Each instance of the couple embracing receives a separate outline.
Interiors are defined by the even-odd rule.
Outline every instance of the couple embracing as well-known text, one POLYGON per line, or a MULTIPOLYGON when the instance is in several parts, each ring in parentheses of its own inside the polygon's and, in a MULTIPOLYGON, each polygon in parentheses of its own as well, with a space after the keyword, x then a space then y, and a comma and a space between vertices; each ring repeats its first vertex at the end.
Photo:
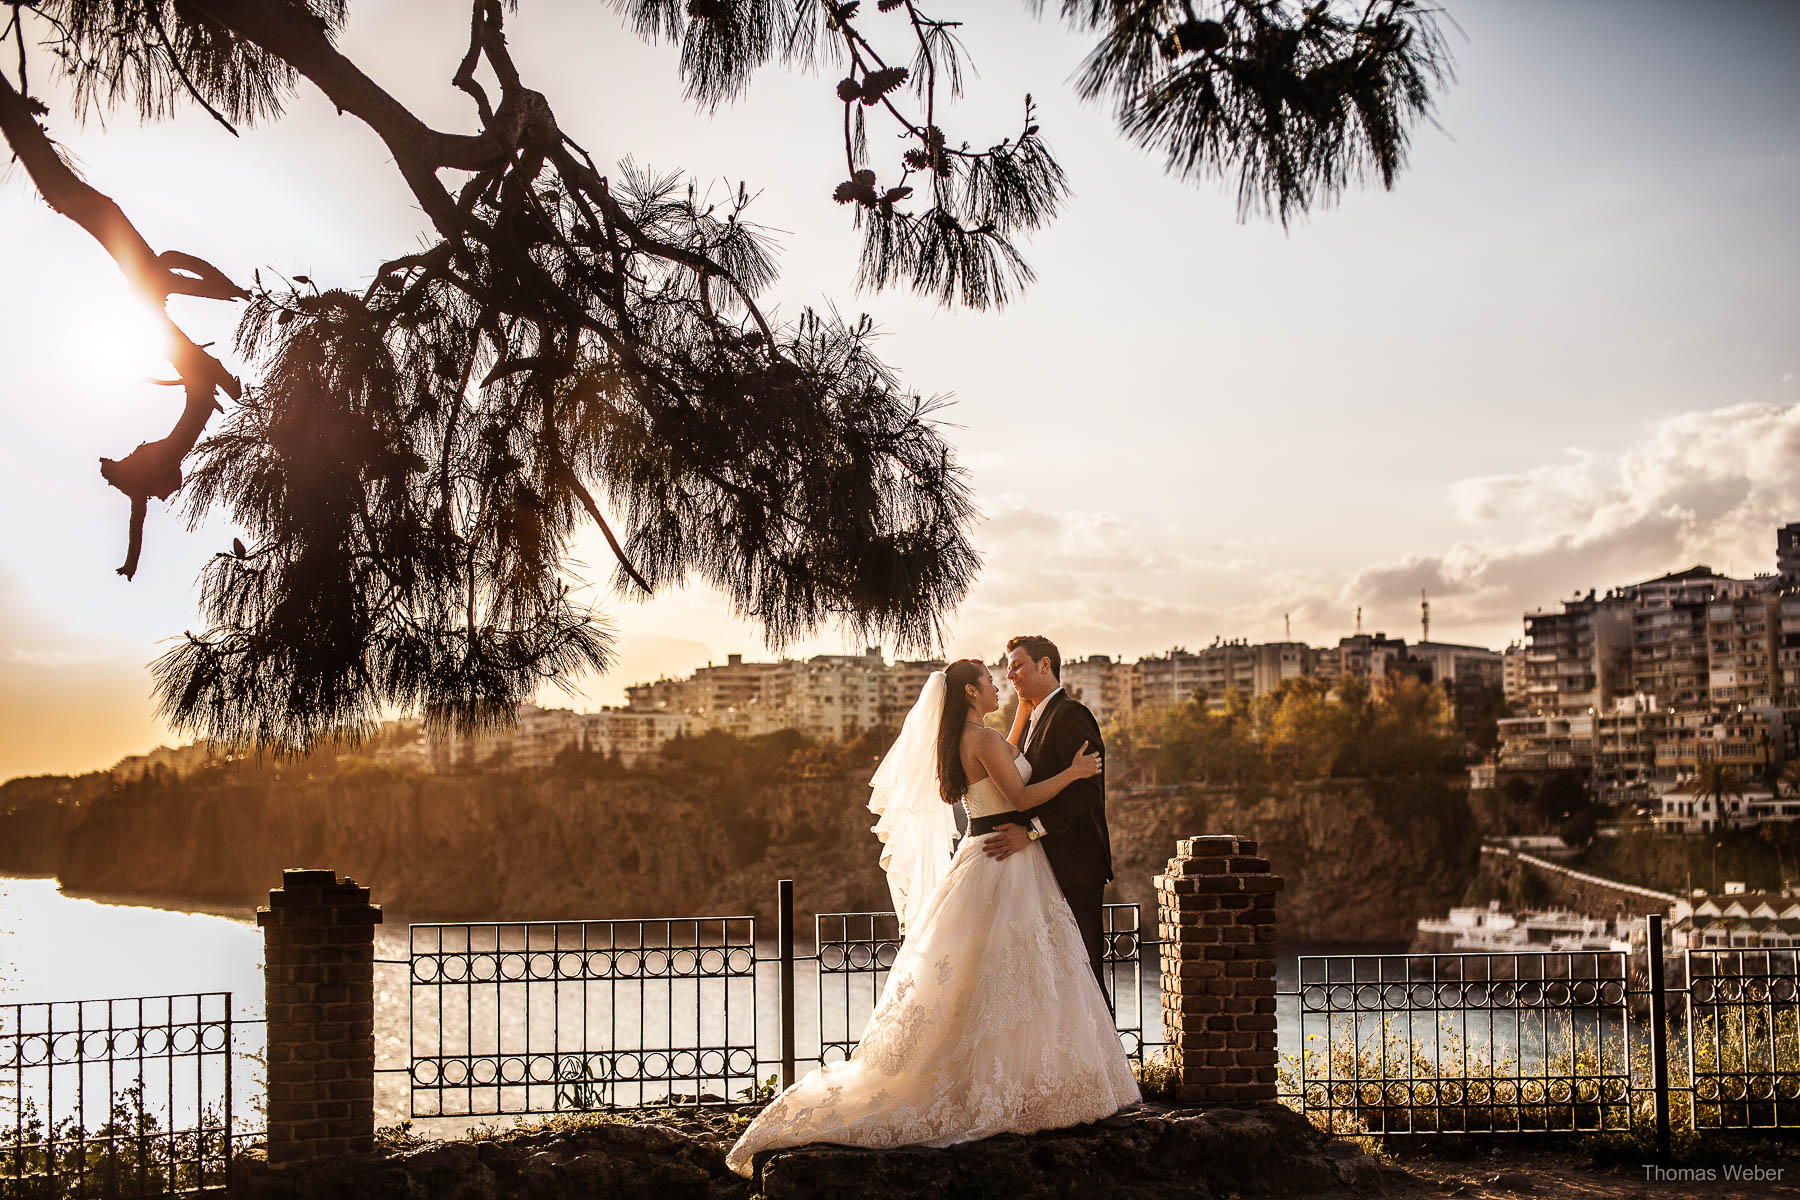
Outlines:
POLYGON ((1008 1132, 1026 1133, 1100 1120, 1141 1099, 1116 1031, 1102 983, 1102 895, 1112 875, 1100 733, 1091 712, 1060 689, 1060 652, 1047 638, 1028 635, 1008 642, 1007 676, 1021 703, 1006 737, 982 722, 998 705, 998 691, 984 663, 969 658, 932 674, 872 781, 875 828, 904 938, 862 1041, 848 1060, 822 1065, 779 1095, 748 1127, 726 1157, 730 1169, 748 1176, 756 1153, 813 1142, 860 1146, 947 1145, 1008 1132))

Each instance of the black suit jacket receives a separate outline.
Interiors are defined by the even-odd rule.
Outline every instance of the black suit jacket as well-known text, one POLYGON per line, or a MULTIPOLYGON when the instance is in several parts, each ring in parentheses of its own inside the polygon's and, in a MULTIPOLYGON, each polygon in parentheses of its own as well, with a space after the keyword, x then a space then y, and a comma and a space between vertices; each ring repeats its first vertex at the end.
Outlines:
MULTIPOLYGON (((1059 884, 1066 891, 1070 885, 1108 883, 1114 878, 1105 805, 1104 757, 1100 775, 1074 782, 1050 800, 1021 815, 1027 819, 1037 817, 1046 831, 1041 843, 1059 884)), ((1103 744, 1097 721, 1086 706, 1059 691, 1038 716, 1035 730, 1025 746, 1025 755, 1032 768, 1032 779, 1039 782, 1067 768, 1086 741, 1089 752, 1103 753, 1103 744)))

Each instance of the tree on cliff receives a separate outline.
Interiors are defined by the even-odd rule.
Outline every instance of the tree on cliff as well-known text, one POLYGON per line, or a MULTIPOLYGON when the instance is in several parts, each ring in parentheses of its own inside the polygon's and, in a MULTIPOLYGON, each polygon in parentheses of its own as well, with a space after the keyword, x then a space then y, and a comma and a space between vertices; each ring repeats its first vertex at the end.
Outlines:
POLYGON ((1333 690, 1317 679, 1293 679, 1252 702, 1233 690, 1220 710, 1211 710, 1203 694, 1170 706, 1141 709, 1114 723, 1107 735, 1110 759, 1122 774, 1162 783, 1201 782, 1214 785, 1249 787, 1336 778, 1389 778, 1436 775, 1458 764, 1461 741, 1450 719, 1448 701, 1442 689, 1410 678, 1393 681, 1377 691, 1352 677, 1333 690))
MULTIPOLYGON (((829 623, 904 646, 929 645, 976 573, 970 492, 926 400, 907 393, 869 346, 870 324, 809 310, 777 323, 757 301, 776 273, 768 242, 744 217, 750 189, 709 206, 678 177, 600 166, 523 76, 506 46, 501 0, 471 0, 467 51, 451 78, 474 112, 473 133, 431 128, 336 47, 349 0, 11 0, 0 41, 0 133, 44 199, 96 238, 166 322, 179 412, 167 434, 100 468, 131 505, 124 576, 138 568, 149 499, 181 495, 191 522, 218 507, 245 531, 202 574, 203 634, 187 636, 154 667, 163 712, 177 727, 222 740, 307 746, 393 706, 468 726, 503 720, 545 680, 608 664, 609 640, 563 582, 571 535, 592 521, 617 557, 616 585, 649 593, 697 574, 779 644, 829 623), (76 115, 125 109, 150 120, 191 102, 227 130, 276 117, 303 80, 378 137, 434 230, 435 243, 376 265, 360 286, 239 284, 198 254, 152 248, 120 205, 82 180, 42 122, 53 114, 32 88, 48 71, 66 80, 76 115), (243 303, 237 348, 254 376, 247 383, 165 314, 171 295, 243 303)), ((676 43, 688 92, 704 108, 741 98, 761 65, 833 63, 844 128, 844 177, 832 197, 864 231, 860 278, 871 287, 907 286, 955 305, 1000 306, 1031 278, 1018 241, 1053 218, 1067 188, 1027 96, 1018 129, 983 149, 951 134, 944 111, 964 79, 957 23, 928 17, 913 0, 615 0, 639 35, 676 43), (870 119, 897 134, 896 153, 871 153, 870 119)), ((1391 184, 1449 66, 1434 10, 1417 0, 1063 1, 1061 18, 1097 39, 1076 85, 1085 98, 1111 100, 1124 135, 1162 155, 1173 174, 1233 181, 1241 210, 1289 218, 1365 179, 1391 184)))

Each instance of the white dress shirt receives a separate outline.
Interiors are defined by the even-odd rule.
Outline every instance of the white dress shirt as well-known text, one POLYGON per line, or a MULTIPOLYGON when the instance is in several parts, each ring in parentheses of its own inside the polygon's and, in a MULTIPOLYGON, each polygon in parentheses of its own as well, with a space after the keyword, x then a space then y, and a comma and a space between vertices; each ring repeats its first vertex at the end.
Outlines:
MULTIPOLYGON (((1044 712, 1052 699, 1064 690, 1060 685, 1056 689, 1036 705, 1028 719, 1028 723, 1023 740, 1024 746, 1029 746, 1039 718, 1044 712)), ((1042 836, 1046 833, 1040 819, 1033 814, 1030 818, 1031 825, 1042 836)))
POLYGON ((1029 746, 1038 720, 1054 697, 1064 691, 1060 685, 1035 706, 1029 718, 1023 741, 1025 746, 1029 746))

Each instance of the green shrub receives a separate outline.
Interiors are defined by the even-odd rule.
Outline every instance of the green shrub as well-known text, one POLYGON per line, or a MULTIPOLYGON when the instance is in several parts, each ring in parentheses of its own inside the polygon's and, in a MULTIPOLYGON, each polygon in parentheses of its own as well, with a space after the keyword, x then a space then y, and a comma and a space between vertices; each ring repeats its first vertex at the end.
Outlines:
POLYGON ((222 1112, 210 1107, 202 1113, 196 1130, 165 1129, 155 1114, 144 1110, 142 1085, 133 1085, 113 1095, 108 1119, 96 1128, 86 1130, 74 1116, 46 1122, 33 1100, 27 1099, 11 1123, 0 1129, 0 1196, 12 1200, 57 1200, 64 1197, 98 1197, 155 1195, 223 1185, 227 1143, 222 1112))

